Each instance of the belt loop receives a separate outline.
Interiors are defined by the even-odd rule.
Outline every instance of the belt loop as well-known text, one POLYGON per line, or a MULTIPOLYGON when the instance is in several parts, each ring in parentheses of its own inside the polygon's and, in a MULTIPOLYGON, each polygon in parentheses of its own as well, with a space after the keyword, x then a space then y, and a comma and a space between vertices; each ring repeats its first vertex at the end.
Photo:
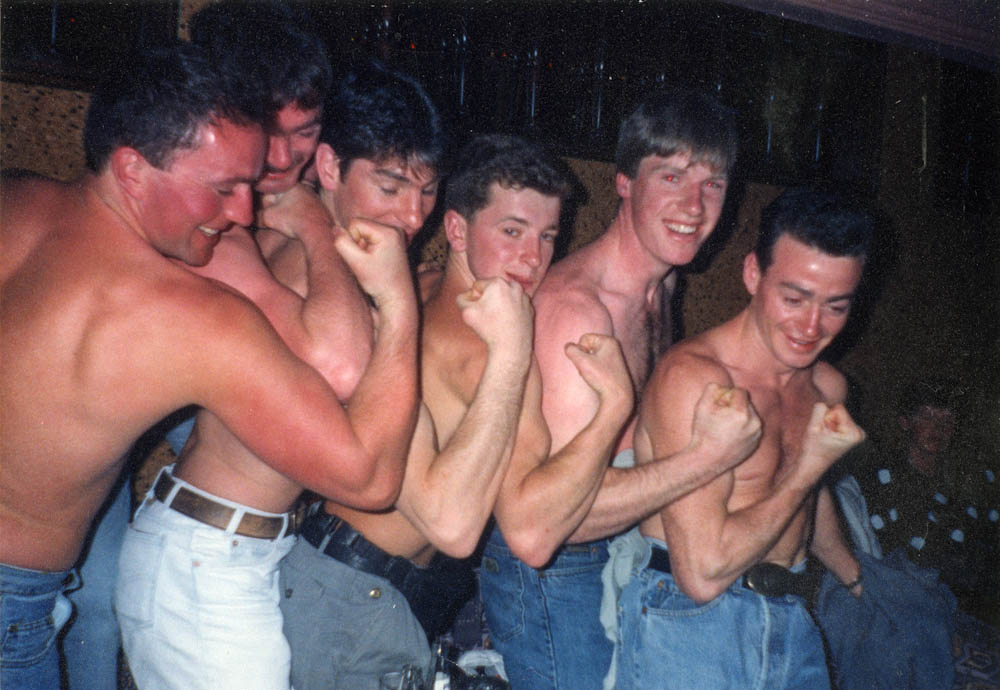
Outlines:
POLYGON ((246 512, 244 508, 233 509, 233 513, 224 531, 225 531, 227 535, 235 535, 236 532, 246 512))
POLYGON ((166 497, 163 502, 167 507, 169 507, 176 495, 183 486, 173 477, 172 470, 173 464, 165 467, 160 471, 165 474, 166 474, 171 484, 166 497))

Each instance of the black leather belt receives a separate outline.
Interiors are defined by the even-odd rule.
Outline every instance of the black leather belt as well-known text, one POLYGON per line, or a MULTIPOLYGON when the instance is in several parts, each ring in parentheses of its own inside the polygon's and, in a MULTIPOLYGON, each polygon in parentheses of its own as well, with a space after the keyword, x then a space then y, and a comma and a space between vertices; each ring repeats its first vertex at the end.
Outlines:
POLYGON ((419 567, 406 558, 391 555, 367 539, 344 520, 325 511, 321 502, 313 507, 303 522, 300 535, 305 541, 326 555, 354 569, 386 579, 405 597, 413 613, 431 640, 448 628, 458 610, 471 596, 475 589, 474 573, 466 562, 437 554, 427 568, 419 567))
MULTIPOLYGON (((754 565, 743 574, 741 581, 742 586, 764 596, 779 597, 789 594, 801 597, 807 601, 811 600, 816 588, 815 579, 805 574, 795 573, 780 565, 768 562, 761 562, 754 565)), ((670 574, 671 568, 668 551, 653 546, 648 568, 670 574)))
MULTIPOLYGON (((201 523, 224 530, 228 527, 236 509, 208 498, 181 486, 170 501, 167 500, 173 487, 177 483, 169 473, 165 471, 158 476, 153 488, 154 497, 172 509, 201 523)), ((294 534, 295 528, 295 513, 290 513, 285 517, 259 515, 252 512, 245 512, 235 530, 236 534, 253 538, 274 539, 280 536, 294 534)))

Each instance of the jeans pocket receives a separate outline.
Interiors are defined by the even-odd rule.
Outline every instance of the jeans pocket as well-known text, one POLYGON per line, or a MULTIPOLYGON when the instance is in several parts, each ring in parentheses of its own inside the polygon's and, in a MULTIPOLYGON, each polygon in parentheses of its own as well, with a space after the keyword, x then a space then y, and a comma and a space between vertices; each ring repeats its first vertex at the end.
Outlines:
POLYGON ((59 631, 69 618, 72 608, 68 600, 60 594, 56 595, 55 599, 30 597, 22 598, 15 595, 3 595, 3 608, 18 610, 20 617, 5 624, 0 634, 0 664, 10 668, 31 666, 39 662, 49 651, 56 638, 59 631))
POLYGON ((121 625, 139 629, 147 628, 153 626, 154 604, 157 581, 164 550, 164 536, 136 530, 130 526, 124 540, 119 561, 118 579, 115 586, 114 609, 121 625))
POLYGON ((481 590, 488 627, 492 637, 502 642, 509 640, 524 632, 524 583, 520 564, 512 557, 506 557, 501 554, 492 554, 488 548, 484 554, 480 574, 481 590))

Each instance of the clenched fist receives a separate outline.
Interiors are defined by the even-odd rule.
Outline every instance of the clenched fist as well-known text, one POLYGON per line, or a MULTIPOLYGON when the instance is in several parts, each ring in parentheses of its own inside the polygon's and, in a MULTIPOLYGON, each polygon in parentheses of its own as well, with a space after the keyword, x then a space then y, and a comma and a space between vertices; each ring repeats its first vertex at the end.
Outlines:
POLYGON ((618 340, 614 336, 592 333, 583 334, 577 343, 568 343, 565 347, 566 355, 573 363, 584 380, 600 397, 600 409, 612 411, 622 416, 623 423, 631 412, 634 404, 634 389, 631 377, 618 340))
POLYGON ((502 277, 476 281, 467 291, 458 295, 457 302, 463 319, 486 344, 489 348, 510 356, 518 361, 529 362, 532 351, 534 311, 530 299, 519 284, 506 281, 502 277))
POLYGON ((745 390, 732 387, 726 387, 709 382, 696 404, 692 427, 691 445, 699 448, 715 461, 714 469, 720 473, 729 469, 743 461, 757 448, 762 432, 761 421, 745 390))

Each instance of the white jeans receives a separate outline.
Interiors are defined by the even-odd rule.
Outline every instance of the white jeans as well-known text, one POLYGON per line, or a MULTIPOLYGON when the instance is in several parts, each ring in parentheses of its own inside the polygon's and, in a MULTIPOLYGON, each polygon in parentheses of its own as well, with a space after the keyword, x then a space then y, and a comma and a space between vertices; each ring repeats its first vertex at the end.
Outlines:
MULTIPOLYGON (((137 512, 123 543, 114 605, 122 631, 122 641, 134 679, 139 688, 203 690, 287 690, 290 686, 290 650, 282 632, 282 617, 279 607, 278 564, 295 542, 294 535, 272 540, 245 537, 201 523, 148 498, 137 512)), ((218 502, 240 509, 241 505, 212 496, 218 502)), ((185 483, 190 490, 209 496, 185 483)))

